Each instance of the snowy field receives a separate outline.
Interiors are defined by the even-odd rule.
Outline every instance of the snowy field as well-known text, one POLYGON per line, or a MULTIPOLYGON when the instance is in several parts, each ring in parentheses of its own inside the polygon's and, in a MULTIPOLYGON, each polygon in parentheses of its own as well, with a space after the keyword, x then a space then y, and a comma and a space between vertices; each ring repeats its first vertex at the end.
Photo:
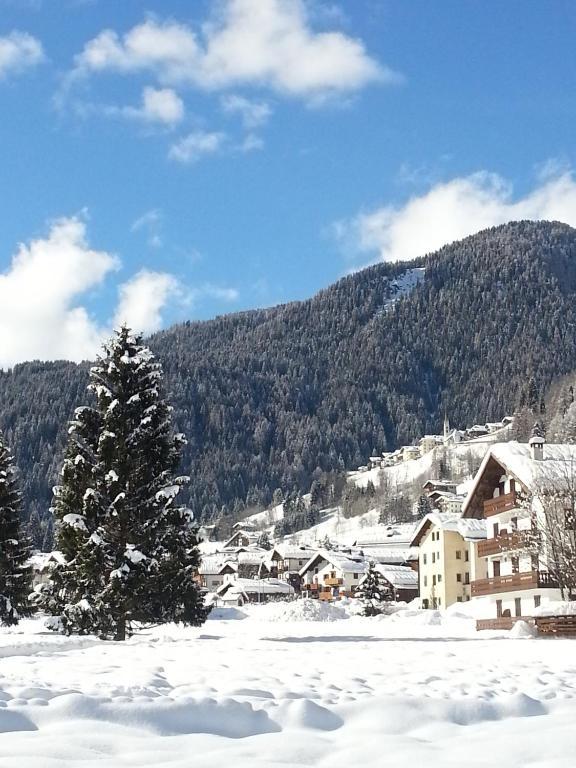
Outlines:
POLYGON ((504 766, 508 768, 571 768, 575 765, 576 679, 576 641, 513 637, 508 633, 475 633, 473 620, 456 614, 402 610, 392 616, 370 619, 351 615, 351 607, 333 608, 306 601, 220 611, 200 629, 160 628, 119 645, 90 638, 67 638, 45 633, 41 620, 29 621, 14 630, 0 630, 0 767, 10 768, 128 768, 132 766, 162 768, 284 768, 314 766, 330 768, 504 766))

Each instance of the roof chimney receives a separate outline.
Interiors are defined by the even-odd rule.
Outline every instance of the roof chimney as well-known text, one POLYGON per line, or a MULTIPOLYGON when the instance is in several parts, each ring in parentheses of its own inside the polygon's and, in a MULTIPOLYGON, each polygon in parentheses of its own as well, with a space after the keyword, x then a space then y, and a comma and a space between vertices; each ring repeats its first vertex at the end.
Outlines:
POLYGON ((528 441, 530 446, 532 459, 536 461, 542 461, 544 457, 543 455, 545 440, 542 429, 538 421, 536 422, 533 427, 530 439, 528 441))

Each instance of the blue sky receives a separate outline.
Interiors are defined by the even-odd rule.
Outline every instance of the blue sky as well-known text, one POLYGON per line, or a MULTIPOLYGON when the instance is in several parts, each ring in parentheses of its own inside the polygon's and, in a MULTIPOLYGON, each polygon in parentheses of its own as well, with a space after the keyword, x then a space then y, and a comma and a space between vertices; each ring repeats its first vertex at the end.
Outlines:
POLYGON ((0 366, 35 357, 79 359, 91 353, 115 322, 124 319, 147 332, 174 322, 307 297, 351 270, 380 259, 411 258, 486 226, 514 218, 558 218, 576 226, 576 187, 572 173, 575 152, 576 12, 572 0, 509 0, 501 2, 366 0, 187 0, 0 0, 0 183, 3 215, 0 219, 0 366))

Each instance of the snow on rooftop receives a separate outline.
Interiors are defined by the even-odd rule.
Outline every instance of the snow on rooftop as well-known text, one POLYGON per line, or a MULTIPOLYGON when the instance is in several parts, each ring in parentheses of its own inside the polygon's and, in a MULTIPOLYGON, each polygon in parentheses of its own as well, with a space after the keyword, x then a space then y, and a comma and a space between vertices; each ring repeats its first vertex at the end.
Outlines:
POLYGON ((405 566, 395 566, 380 564, 375 564, 375 570, 381 574, 394 588, 407 589, 418 589, 418 573, 410 568, 405 566))
POLYGON ((232 595, 237 594, 281 594, 290 595, 294 593, 294 589, 288 582, 277 579, 257 579, 238 578, 221 586, 217 591, 219 594, 225 592, 232 595))
POLYGON ((463 514, 465 514, 490 458, 494 458, 505 470, 509 474, 513 476, 527 489, 532 492, 573 486, 576 480, 576 445, 545 443, 543 447, 543 460, 536 460, 532 458, 532 450, 527 443, 510 442, 494 444, 484 458, 483 462, 474 479, 472 487, 463 508, 463 514))
POLYGON ((443 512, 435 511, 426 515, 421 521, 414 537, 414 543, 418 543, 421 536, 427 526, 432 525, 444 531, 453 531, 459 533, 464 539, 469 540, 485 539, 487 535, 485 521, 482 519, 463 518, 461 513, 443 512))

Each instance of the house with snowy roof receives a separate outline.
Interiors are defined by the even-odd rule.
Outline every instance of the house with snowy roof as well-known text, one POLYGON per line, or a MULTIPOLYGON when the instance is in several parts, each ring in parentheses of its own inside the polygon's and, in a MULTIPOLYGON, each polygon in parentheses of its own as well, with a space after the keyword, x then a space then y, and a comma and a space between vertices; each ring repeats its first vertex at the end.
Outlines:
POLYGON ((227 606, 241 606, 247 603, 262 603, 274 600, 286 600, 294 597, 295 591, 292 586, 285 581, 277 579, 254 579, 236 578, 221 585, 216 591, 217 599, 216 604, 227 606))
POLYGON ((257 544, 260 537, 260 532, 243 528, 238 530, 231 536, 229 540, 224 543, 223 548, 226 549, 230 549, 242 547, 246 547, 257 544))
POLYGON ((476 579, 484 577, 486 573, 485 563, 478 553, 478 542, 486 538, 486 531, 482 521, 465 519, 458 513, 434 511, 422 518, 411 543, 419 548, 419 591, 422 608, 445 608, 456 602, 468 602, 471 598, 471 583, 476 579))
POLYGON ((54 551, 50 552, 34 552, 27 561, 26 565, 31 568, 32 574, 32 583, 33 587, 43 584, 49 581, 52 567, 56 565, 62 565, 65 561, 65 556, 59 551, 54 551))
POLYGON ((478 622, 478 628, 509 627, 517 617, 529 617, 542 606, 560 600, 562 596, 558 583, 551 572, 550 552, 542 547, 534 548, 535 534, 545 529, 544 500, 547 494, 563 487, 576 469, 576 445, 547 444, 537 428, 527 444, 512 442, 494 444, 487 453, 475 477, 474 482, 463 508, 463 518, 481 521, 486 528, 486 540, 479 545, 479 554, 487 565, 487 575, 472 582, 472 597, 488 598, 487 617, 478 622))
POLYGON ((286 543, 277 545, 268 553, 270 574, 282 579, 297 583, 300 579, 294 580, 293 578, 317 551, 309 547, 286 543))
MULTIPOLYGON (((375 563, 374 568, 379 574, 389 589, 391 600, 398 602, 410 602, 418 596, 418 573, 411 568, 406 566, 375 563)), ((362 585, 366 577, 364 574, 359 581, 359 586, 362 585)))
POLYGON ((426 435, 419 440, 419 447, 420 455, 423 456, 433 450, 437 447, 443 444, 443 437, 439 435, 426 435))
POLYGON ((346 552, 321 550, 312 556, 299 572, 302 582, 301 590, 304 597, 311 597, 326 600, 334 600, 344 596, 352 596, 361 578, 367 570, 368 562, 364 555, 353 551, 346 552))

